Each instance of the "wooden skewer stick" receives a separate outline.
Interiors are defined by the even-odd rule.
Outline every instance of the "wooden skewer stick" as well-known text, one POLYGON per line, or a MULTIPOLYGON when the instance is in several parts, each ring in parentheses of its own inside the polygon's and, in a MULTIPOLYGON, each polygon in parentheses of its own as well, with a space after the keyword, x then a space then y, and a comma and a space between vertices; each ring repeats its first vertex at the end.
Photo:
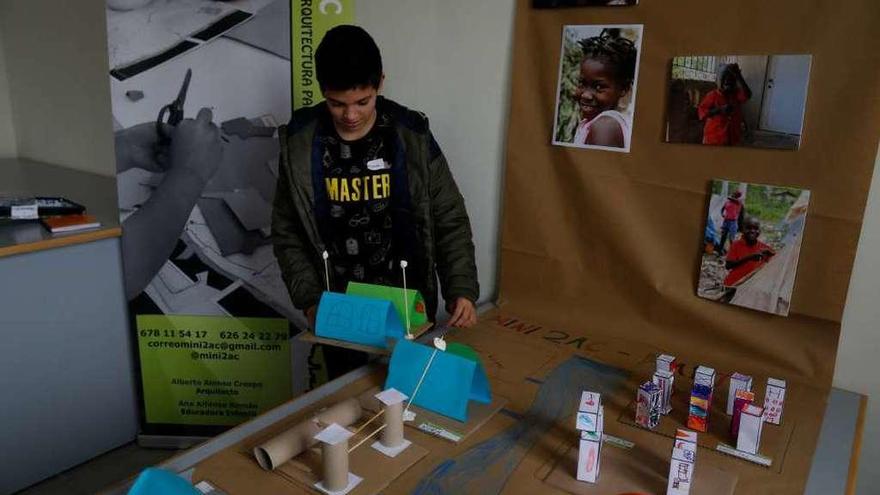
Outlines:
POLYGON ((355 445, 349 448, 348 452, 350 453, 360 446, 368 440, 383 430, 386 426, 388 425, 384 424, 365 437, 355 445))
POLYGON ((328 262, 329 254, 325 249, 322 254, 323 261, 325 270, 325 279, 327 292, 330 292, 329 275, 329 266, 328 262))
POLYGON ((359 433, 368 425, 373 421, 382 415, 385 411, 384 407, 382 410, 381 410, 370 418, 362 425, 358 428, 351 434, 356 435, 359 433))
POLYGON ((406 269, 409 263, 405 260, 400 260, 400 266, 402 271, 403 283, 403 294, 405 314, 406 336, 407 340, 412 340, 413 337, 410 331, 410 321, 407 290, 406 277, 406 269))

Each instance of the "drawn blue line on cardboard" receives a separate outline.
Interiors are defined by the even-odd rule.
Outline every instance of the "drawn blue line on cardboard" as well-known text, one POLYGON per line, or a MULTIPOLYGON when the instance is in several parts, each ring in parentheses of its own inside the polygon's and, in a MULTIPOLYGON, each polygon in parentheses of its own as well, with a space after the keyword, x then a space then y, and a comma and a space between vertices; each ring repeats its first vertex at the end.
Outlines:
POLYGON ((501 492, 510 476, 536 442, 551 426, 568 418, 577 405, 581 390, 588 389, 603 394, 610 394, 625 385, 626 372, 580 357, 572 357, 550 372, 540 387, 528 411, 522 420, 457 456, 441 463, 419 483, 413 491, 413 495, 453 495, 463 493, 478 493, 482 495, 495 495, 501 492))
POLYGON ((386 349, 388 339, 401 339, 404 335, 404 329, 391 302, 386 300, 328 292, 324 292, 318 306, 315 332, 316 336, 386 349))
MULTIPOLYGON (((462 356, 438 350, 418 394, 413 399, 413 404, 431 411, 463 422, 467 421, 468 405, 470 400, 488 404, 492 401, 489 384, 485 371, 481 363, 462 356)), ((435 348, 400 339, 396 344, 391 357, 385 388, 394 388, 411 397, 435 348)))

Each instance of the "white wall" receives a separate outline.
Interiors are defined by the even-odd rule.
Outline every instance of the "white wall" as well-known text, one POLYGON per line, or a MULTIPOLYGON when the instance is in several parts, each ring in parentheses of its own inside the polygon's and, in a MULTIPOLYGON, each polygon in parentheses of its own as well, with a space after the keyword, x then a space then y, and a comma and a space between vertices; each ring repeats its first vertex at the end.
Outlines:
POLYGON ((1 0, 0 5, 0 33, 5 51, 10 96, 13 102, 12 114, 19 156, 107 175, 115 175, 109 93, 109 84, 104 0, 1 0))
POLYGON ((372 0, 357 2, 356 11, 357 22, 373 35, 382 52, 386 76, 384 95, 427 114, 434 134, 446 156, 466 203, 474 231, 482 301, 493 300, 496 294, 497 260, 503 162, 506 140, 514 2, 507 0, 372 0))
MULTIPOLYGON (((3 44, 2 30, 0 30, 0 158, 8 158, 16 156, 16 146, 12 115, 12 111, 9 94, 9 89, 3 44)), ((2 9, 0 9, 0 15, 2 15, 2 9)))
POLYGON ((878 359, 880 355, 880 292, 880 156, 878 156, 873 177, 846 306, 844 313, 842 334, 838 350, 834 382, 835 386, 869 395, 868 413, 866 418, 859 472, 858 495, 875 494, 880 481, 880 419, 880 367, 878 359))

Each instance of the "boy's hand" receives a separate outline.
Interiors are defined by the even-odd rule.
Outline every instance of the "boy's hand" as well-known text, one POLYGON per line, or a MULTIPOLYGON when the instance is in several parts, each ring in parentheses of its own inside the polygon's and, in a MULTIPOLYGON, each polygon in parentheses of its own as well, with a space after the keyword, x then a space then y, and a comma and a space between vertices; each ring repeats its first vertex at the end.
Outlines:
POLYGON ((462 297, 458 297, 454 303, 447 304, 447 312, 451 314, 451 315, 448 325, 453 327, 466 328, 473 326, 476 322, 476 310, 473 302, 466 298, 462 297))
POLYGON ((318 306, 314 305, 305 310, 304 313, 307 319, 308 323, 310 329, 314 330, 315 326, 317 307, 318 306))

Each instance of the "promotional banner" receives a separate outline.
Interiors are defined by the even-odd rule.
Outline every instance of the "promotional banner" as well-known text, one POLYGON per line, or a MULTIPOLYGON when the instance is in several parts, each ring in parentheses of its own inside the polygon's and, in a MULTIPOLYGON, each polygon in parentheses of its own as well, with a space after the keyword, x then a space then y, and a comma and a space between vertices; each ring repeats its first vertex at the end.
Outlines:
POLYGON ((293 1, 289 0, 106 0, 110 92, 114 127, 125 288, 140 355, 144 435, 202 435, 215 433, 309 389, 317 380, 308 358, 311 346, 294 338, 307 323, 301 312, 293 307, 271 245, 271 214, 278 172, 278 126, 289 121, 292 109, 291 66, 292 53, 303 105, 317 102, 313 53, 323 35, 333 24, 353 20, 352 0, 293 1), (256 339, 224 338, 223 331, 251 329, 256 339), (199 393, 212 390, 236 391, 239 395, 225 396, 199 393), (248 406, 234 414, 234 406, 214 407, 216 402, 233 403, 248 406), (204 357, 234 353, 229 349, 236 346, 239 359, 204 357), (258 391, 234 384, 262 384, 258 391), (258 337, 267 331, 272 335, 271 343, 258 337), (297 28, 292 42, 291 19, 297 28))
POLYGON ((354 24, 354 9, 353 0, 306 0, 298 1, 294 0, 291 12, 291 23, 292 39, 294 54, 292 66, 293 96, 293 109, 313 105, 322 99, 315 74, 314 53, 319 42, 327 31, 338 24, 354 24))
POLYGON ((287 400, 290 395, 290 361, 288 323, 284 319, 140 315, 137 320, 146 420, 151 423, 198 425, 235 425, 287 400))

